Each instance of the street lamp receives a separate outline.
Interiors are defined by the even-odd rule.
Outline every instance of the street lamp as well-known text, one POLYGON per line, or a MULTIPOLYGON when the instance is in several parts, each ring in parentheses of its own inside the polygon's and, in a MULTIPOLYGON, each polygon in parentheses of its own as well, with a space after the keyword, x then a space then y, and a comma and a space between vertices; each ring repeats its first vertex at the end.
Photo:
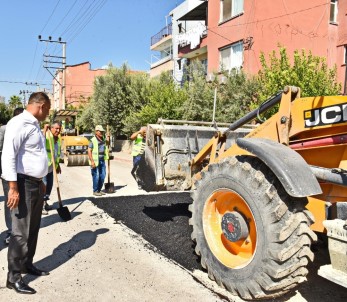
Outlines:
MULTIPOLYGON (((216 83, 214 90, 214 95, 213 112, 212 121, 215 126, 216 126, 215 116, 216 110, 217 91, 218 84, 221 85, 225 85, 226 83, 226 77, 222 75, 223 76, 218 76, 217 75, 218 83, 216 83)), ((210 74, 206 76, 206 79, 207 83, 212 83, 216 82, 216 77, 214 74, 210 74)))

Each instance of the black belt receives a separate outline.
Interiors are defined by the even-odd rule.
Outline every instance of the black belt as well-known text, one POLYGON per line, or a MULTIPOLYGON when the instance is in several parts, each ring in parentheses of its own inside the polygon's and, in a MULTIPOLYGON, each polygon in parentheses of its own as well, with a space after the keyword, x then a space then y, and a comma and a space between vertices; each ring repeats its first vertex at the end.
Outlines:
POLYGON ((17 176, 18 178, 25 179, 37 182, 41 182, 42 180, 42 178, 38 178, 23 174, 18 173, 17 176))

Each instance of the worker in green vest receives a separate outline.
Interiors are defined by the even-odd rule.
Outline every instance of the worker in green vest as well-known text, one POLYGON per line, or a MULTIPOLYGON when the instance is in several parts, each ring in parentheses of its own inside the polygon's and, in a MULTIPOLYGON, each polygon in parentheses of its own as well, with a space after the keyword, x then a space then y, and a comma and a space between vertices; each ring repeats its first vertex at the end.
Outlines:
POLYGON ((61 155, 61 141, 60 134, 62 126, 59 121, 55 121, 50 125, 45 125, 44 130, 44 134, 46 138, 46 148, 48 159, 48 173, 43 179, 43 181, 46 186, 46 191, 44 197, 44 204, 42 214, 47 215, 48 211, 52 209, 52 206, 48 204, 53 186, 54 175, 53 170, 55 168, 57 173, 61 173, 61 171, 59 163, 61 155), (51 151, 51 146, 53 147, 53 151, 55 164, 53 164, 52 152, 51 151))
POLYGON ((95 126, 95 135, 90 141, 88 146, 88 150, 89 164, 91 168, 91 171, 93 183, 93 196, 101 196, 106 194, 101 191, 104 181, 106 174, 106 168, 105 161, 109 159, 109 151, 107 146, 109 141, 109 137, 105 137, 105 129, 100 125, 95 126))
POLYGON ((145 150, 146 137, 147 127, 141 127, 138 131, 134 132, 130 137, 130 138, 133 142, 132 152, 133 160, 133 167, 131 173, 134 178, 136 180, 139 189, 142 189, 142 184, 137 175, 138 167, 139 169, 140 162, 145 150))

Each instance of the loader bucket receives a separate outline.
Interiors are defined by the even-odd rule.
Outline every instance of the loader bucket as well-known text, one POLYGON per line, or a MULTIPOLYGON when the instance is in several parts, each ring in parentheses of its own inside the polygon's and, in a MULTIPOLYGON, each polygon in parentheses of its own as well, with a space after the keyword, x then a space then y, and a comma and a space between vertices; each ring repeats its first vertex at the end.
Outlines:
MULTIPOLYGON (((205 145, 216 134, 216 129, 208 126, 180 125, 171 125, 149 124, 147 130, 145 155, 140 162, 140 167, 138 173, 138 177, 142 183, 142 187, 147 191, 185 190, 189 189, 190 185, 189 179, 191 174, 189 162, 205 145)), ((250 132, 250 130, 241 128, 236 131, 229 132, 227 136, 226 148, 228 148, 235 142, 236 138, 243 137, 250 132)), ((228 128, 218 128, 219 131, 223 132, 228 128)))

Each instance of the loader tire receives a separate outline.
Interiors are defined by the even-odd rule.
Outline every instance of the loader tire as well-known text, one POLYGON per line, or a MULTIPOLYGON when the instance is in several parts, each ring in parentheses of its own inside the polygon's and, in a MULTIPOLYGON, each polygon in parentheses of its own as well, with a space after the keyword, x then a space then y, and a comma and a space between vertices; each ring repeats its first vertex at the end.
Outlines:
POLYGON ((264 299, 276 297, 284 294, 305 280, 308 272, 306 267, 309 261, 313 261, 313 254, 310 249, 311 242, 316 240, 316 234, 308 227, 313 221, 312 215, 305 208, 308 198, 296 198, 289 196, 273 173, 259 159, 245 156, 229 157, 218 163, 209 165, 207 171, 203 171, 200 179, 196 184, 196 188, 191 194, 194 202, 189 206, 192 216, 190 223, 193 227, 192 238, 196 243, 195 251, 201 258, 201 264, 207 271, 210 278, 232 293, 244 299, 264 299))

